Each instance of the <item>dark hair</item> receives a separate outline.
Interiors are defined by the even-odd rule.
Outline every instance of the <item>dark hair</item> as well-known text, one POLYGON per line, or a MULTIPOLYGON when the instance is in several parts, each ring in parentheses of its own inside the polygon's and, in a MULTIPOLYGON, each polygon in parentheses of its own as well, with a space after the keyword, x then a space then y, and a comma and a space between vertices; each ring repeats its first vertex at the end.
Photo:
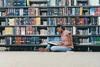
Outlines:
POLYGON ((57 25, 56 29, 59 27, 63 29, 64 31, 65 29, 65 27, 61 25, 57 25))

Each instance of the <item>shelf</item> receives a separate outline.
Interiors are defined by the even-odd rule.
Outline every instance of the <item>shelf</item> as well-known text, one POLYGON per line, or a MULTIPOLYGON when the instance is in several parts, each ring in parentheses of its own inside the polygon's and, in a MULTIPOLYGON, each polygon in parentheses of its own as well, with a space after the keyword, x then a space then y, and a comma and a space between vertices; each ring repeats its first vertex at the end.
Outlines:
POLYGON ((29 45, 25 44, 14 44, 10 45, 0 45, 0 47, 46 47, 48 45, 44 45, 34 44, 27 44, 29 45))
POLYGON ((86 5, 88 6, 66 6, 66 8, 81 8, 79 7, 87 8, 96 7, 94 8, 100 7, 99 5, 97 6, 92 6, 86 5))
POLYGON ((0 9, 6 9, 13 8, 14 9, 21 8, 25 9, 26 8, 46 8, 44 9, 53 8, 65 8, 65 6, 13 6, 9 7, 0 7, 0 9))
POLYGON ((73 37, 79 37, 86 38, 92 36, 90 35, 73 35, 73 37))
POLYGON ((96 37, 100 36, 100 35, 73 35, 73 37, 93 37, 91 36, 96 37))
POLYGON ((42 25, 17 25, 15 26, 0 26, 1 27, 25 27, 29 26, 36 27, 57 27, 53 25, 44 25, 46 26, 42 25))
POLYGON ((28 2, 39 3, 48 3, 48 1, 46 0, 38 0, 40 1, 37 0, 33 1, 35 0, 31 0, 28 2))
POLYGON ((15 8, 15 9, 18 8, 31 8, 29 7, 34 8, 81 8, 79 7, 87 8, 96 7, 94 8, 100 7, 100 6, 12 6, 10 7, 0 7, 0 9, 4 9, 15 8))
MULTIPOLYGON (((25 27, 29 26, 36 27, 56 27, 58 25, 18 25, 14 26, 0 26, 1 27, 25 27)), ((65 27, 76 27, 83 28, 96 27, 100 27, 100 25, 62 25, 65 27)))
MULTIPOLYGON (((0 35, 0 37, 60 37, 60 35, 37 35, 33 34, 35 35, 0 35)), ((100 37, 100 35, 71 35, 74 37, 93 37, 91 36, 95 37, 99 37, 98 36, 100 37)))
POLYGON ((68 15, 64 16, 0 16, 0 18, 34 18, 38 17, 45 18, 60 18, 73 17, 100 17, 100 16, 88 16, 82 15, 84 16, 72 15, 68 15))
POLYGON ((0 37, 55 37, 53 36, 58 37, 59 37, 59 35, 0 35, 0 37))
POLYGON ((100 45, 96 45, 94 44, 90 45, 86 44, 88 45, 75 45, 75 47, 83 47, 81 46, 86 47, 94 47, 95 46, 100 47, 100 45))

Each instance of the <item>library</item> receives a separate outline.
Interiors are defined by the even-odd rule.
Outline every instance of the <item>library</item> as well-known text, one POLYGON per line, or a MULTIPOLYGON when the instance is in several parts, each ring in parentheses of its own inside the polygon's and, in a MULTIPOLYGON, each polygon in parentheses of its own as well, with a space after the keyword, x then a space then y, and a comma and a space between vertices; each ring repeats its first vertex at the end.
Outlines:
POLYGON ((0 67, 100 67, 100 62, 99 64, 100 58, 100 0, 0 0, 0 67))
POLYGON ((19 50, 26 51, 36 51, 41 47, 45 48, 48 44, 48 42, 59 42, 61 39, 60 34, 57 32, 56 27, 59 24, 63 26, 64 27, 72 33, 73 41, 74 48, 73 51, 100 51, 100 0, 0 0, 0 48, 5 48, 4 51, 15 51, 19 50))

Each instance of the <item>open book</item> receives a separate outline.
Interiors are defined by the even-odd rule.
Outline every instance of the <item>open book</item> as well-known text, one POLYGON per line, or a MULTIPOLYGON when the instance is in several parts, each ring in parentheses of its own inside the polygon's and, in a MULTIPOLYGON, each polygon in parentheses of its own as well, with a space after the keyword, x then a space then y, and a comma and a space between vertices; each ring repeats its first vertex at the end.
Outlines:
POLYGON ((57 46, 58 45, 59 47, 60 43, 61 42, 56 41, 52 41, 47 43, 51 45, 56 45, 57 46))

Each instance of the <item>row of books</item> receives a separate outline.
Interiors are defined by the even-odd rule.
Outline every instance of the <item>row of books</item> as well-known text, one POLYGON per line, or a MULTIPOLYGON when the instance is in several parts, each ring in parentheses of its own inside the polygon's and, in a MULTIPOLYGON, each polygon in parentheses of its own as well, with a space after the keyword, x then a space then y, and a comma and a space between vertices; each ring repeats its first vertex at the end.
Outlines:
POLYGON ((100 4, 99 0, 49 0, 49 5, 52 6, 76 6, 76 5, 80 6, 93 5, 93 6, 96 5, 100 5, 100 4))
MULTIPOLYGON (((52 9, 47 9, 49 10, 48 15, 49 17, 49 15, 52 16, 61 16, 72 15, 70 16, 76 15, 80 16, 84 15, 89 16, 99 16, 100 14, 100 8, 99 7, 97 8, 92 8, 85 10, 87 9, 83 9, 83 7, 79 7, 81 8, 70 8, 64 9, 66 8, 62 8, 56 9, 58 8, 52 9)), ((47 15, 46 11, 44 15, 44 13, 40 14, 40 12, 43 12, 39 10, 41 9, 37 8, 30 8, 26 9, 20 8, 21 9, 16 8, 18 9, 8 9, 5 11, 0 11, 0 16, 41 16, 39 15, 43 16, 47 16, 47 15)))
POLYGON ((10 26, 23 25, 41 25, 41 18, 39 17, 35 17, 37 18, 9 18, 8 21, 8 25, 10 26))
POLYGON ((33 8, 29 7, 31 8, 15 8, 17 9, 13 8, 10 8, 3 11, 0 11, 0 16, 40 16, 40 12, 39 8, 33 8))
POLYGON ((86 27, 81 28, 73 27, 73 35, 84 35, 82 36, 87 35, 100 35, 100 27, 96 27, 84 28, 86 27))
MULTIPOLYGON (((61 38, 59 37, 49 37, 42 39, 44 38, 40 39, 39 37, 6 37, 4 38, 0 38, 0 45, 7 45, 5 44, 10 45, 14 45, 12 44, 21 45, 29 44, 31 45, 35 45, 38 44, 36 45, 42 44, 40 45, 47 44, 49 42, 57 42, 61 41, 61 38)), ((100 45, 100 37, 91 37, 89 38, 78 38, 77 42, 75 43, 78 43, 80 45, 94 45, 92 44, 96 45, 100 45), (78 42, 78 40, 79 40, 79 41, 78 42)))
POLYGON ((0 25, 3 26, 10 26, 23 25, 47 25, 47 21, 41 21, 41 18, 39 17, 35 17, 37 18, 7 18, 3 20, 0 21, 0 25))
POLYGON ((34 18, 7 18, 3 20, 0 21, 0 25, 3 26, 8 26, 6 25, 10 26, 23 25, 42 25, 46 26, 47 25, 51 25, 55 26, 59 24, 63 25, 67 25, 65 26, 70 25, 100 25, 100 17, 85 17, 81 18, 77 17, 67 18, 48 18, 47 20, 43 20, 41 17, 38 17, 34 18))
MULTIPOLYGON (((48 4, 51 6, 70 6, 75 5, 73 6, 80 5, 84 6, 87 5, 100 5, 99 2, 99 0, 94 0, 96 1, 92 0, 93 1, 89 0, 90 1, 86 0, 81 0, 83 1, 79 0, 42 0, 43 1, 48 1, 48 4), (91 4, 91 2, 92 2, 92 3, 91 4)), ((35 1, 38 1, 38 3, 40 0, 39 1, 38 0, 34 0, 30 1, 31 0, 0 0, 0 7, 5 6, 3 7, 10 6, 29 6, 31 4, 29 3, 33 1, 33 4, 34 2, 35 1)))
POLYGON ((40 6, 44 7, 48 6, 48 1, 46 0, 30 0, 29 2, 29 6, 31 6, 35 7, 33 6, 38 7, 42 7, 40 6))
POLYGON ((94 37, 97 39, 95 41, 96 45, 100 45, 100 37, 94 37))
POLYGON ((95 16, 99 16, 100 14, 100 7, 95 7, 87 8, 83 7, 85 8, 81 7, 76 7, 78 8, 55 8, 49 9, 49 13, 50 17, 51 15, 55 16, 59 16, 72 15, 76 15, 80 16, 84 15, 89 16, 90 15, 95 16))
POLYGON ((28 6, 29 4, 29 0, 0 0, 0 7, 4 7, 13 6, 28 6))
POLYGON ((2 34, 0 35, 56 35, 56 31, 55 27, 51 27, 45 28, 42 29, 37 27, 28 26, 26 27, 6 27, 3 29, 2 29, 0 33, 2 34))
MULTIPOLYGON (((43 28, 39 27, 41 28, 37 27, 28 26, 26 27, 3 27, 5 28, 1 30, 0 34, 3 35, 59 35, 59 33, 57 33, 56 28, 57 27, 45 27, 43 28)), ((90 28, 84 27, 80 28, 73 26, 75 27, 66 27, 66 29, 70 31, 72 33, 74 34, 72 35, 100 35, 100 27, 99 26, 97 27, 88 27, 90 28)))
POLYGON ((37 45, 35 44, 39 45, 39 41, 40 43, 39 37, 4 37, 6 38, 1 38, 0 41, 0 45, 14 45, 12 44, 20 45, 24 45, 22 44, 26 45, 25 44, 37 45))
POLYGON ((77 17, 72 17, 70 18, 48 18, 48 21, 49 25, 55 25, 56 27, 57 24, 66 25, 100 25, 100 17, 81 17, 83 18, 79 17, 81 18, 77 17))
POLYGON ((81 45, 100 45, 100 37, 90 37, 88 38, 75 38, 74 42, 75 40, 76 42, 74 43, 81 45))
POLYGON ((41 1, 41 0, 39 1, 38 0, 0 0, 0 7, 8 7, 8 6, 47 6, 47 3, 46 3, 47 0, 43 0, 41 1), (42 2, 43 1, 43 2, 42 2))
POLYGON ((23 45, 27 44, 32 45, 37 45, 42 44, 40 45, 47 44, 49 42, 57 42, 61 41, 61 38, 59 37, 50 37, 42 39, 41 39, 38 37, 4 37, 6 38, 1 38, 0 41, 0 45, 7 45, 5 44, 10 45, 16 45, 14 44, 19 45, 23 45))
POLYGON ((47 15, 46 11, 44 15, 44 13, 41 14, 41 12, 44 12, 40 10, 42 9, 36 8, 31 7, 29 8, 18 8, 14 9, 16 8, 11 8, 7 9, 4 11, 0 11, 0 16, 41 16, 39 15, 44 16, 64 16, 69 15, 73 16, 76 15, 80 16, 84 15, 89 16, 100 16, 100 7, 84 8, 83 7, 77 8, 65 8, 67 9, 63 8, 51 8, 47 10, 49 11, 47 15))

